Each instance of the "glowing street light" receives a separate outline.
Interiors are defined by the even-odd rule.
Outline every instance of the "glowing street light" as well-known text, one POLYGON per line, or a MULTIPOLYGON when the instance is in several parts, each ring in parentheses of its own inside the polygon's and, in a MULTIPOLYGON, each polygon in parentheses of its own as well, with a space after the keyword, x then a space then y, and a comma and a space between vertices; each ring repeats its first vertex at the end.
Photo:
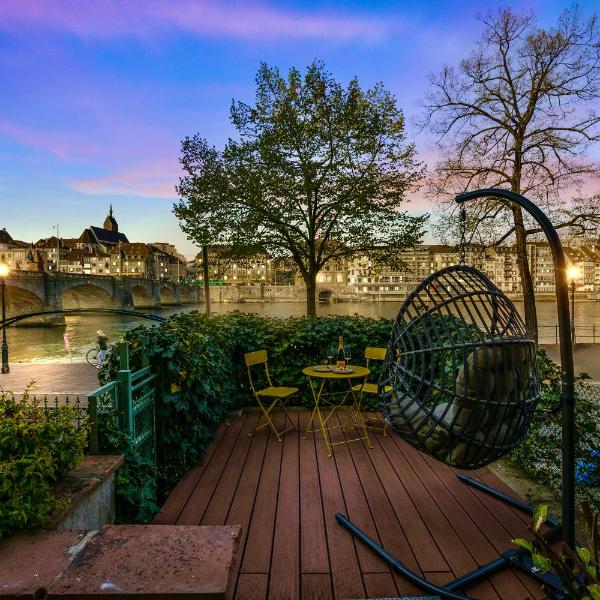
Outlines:
POLYGON ((567 275, 569 279, 570 283, 571 291, 571 332, 572 342, 575 343, 576 334, 575 323, 575 296, 576 280, 581 276, 580 269, 575 265, 571 264, 567 270, 567 275))
POLYGON ((3 256, 0 262, 1 293, 2 313, 2 357, 1 374, 9 374, 8 349, 6 334, 6 327, 5 323, 6 317, 6 279, 10 273, 10 269, 9 265, 5 261, 3 256))

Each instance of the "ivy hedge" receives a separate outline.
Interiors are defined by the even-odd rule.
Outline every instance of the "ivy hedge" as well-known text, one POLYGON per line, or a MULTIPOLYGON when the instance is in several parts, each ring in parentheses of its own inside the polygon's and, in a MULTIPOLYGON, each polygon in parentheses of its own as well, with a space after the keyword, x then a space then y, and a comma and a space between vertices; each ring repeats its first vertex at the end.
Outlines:
POLYGON ((30 400, 27 389, 22 400, 16 400, 12 393, 1 390, 0 395, 0 539, 19 530, 45 526, 59 512, 67 506, 69 499, 52 494, 52 484, 77 465, 83 457, 83 452, 87 442, 87 428, 78 428, 74 406, 61 406, 47 409, 30 400))

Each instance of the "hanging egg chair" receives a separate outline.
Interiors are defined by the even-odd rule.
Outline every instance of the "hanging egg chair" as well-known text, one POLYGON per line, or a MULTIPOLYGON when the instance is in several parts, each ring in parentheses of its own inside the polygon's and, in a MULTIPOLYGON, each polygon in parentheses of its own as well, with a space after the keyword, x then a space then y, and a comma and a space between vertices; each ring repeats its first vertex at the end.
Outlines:
POLYGON ((540 392, 535 359, 535 343, 526 333, 523 322, 512 302, 484 273, 462 264, 443 269, 427 278, 408 296, 396 317, 379 385, 380 408, 389 426, 412 446, 454 467, 474 469, 495 461, 517 446, 528 430, 540 392))

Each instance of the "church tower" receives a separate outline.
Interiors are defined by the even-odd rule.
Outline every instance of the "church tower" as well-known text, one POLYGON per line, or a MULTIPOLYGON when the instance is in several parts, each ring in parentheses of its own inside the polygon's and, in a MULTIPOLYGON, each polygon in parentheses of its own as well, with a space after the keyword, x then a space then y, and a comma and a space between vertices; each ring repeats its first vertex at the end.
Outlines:
POLYGON ((109 213, 107 217, 104 222, 103 227, 105 230, 109 230, 114 232, 118 232, 118 224, 116 220, 113 216, 112 203, 110 206, 109 213))

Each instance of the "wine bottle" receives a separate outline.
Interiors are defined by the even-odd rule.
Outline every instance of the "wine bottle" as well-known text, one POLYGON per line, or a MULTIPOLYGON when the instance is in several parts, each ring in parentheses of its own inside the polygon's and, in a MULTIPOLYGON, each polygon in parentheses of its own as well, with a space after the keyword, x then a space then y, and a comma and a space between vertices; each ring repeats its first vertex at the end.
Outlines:
POLYGON ((339 336, 338 349, 336 360, 336 368, 340 369, 344 369, 346 364, 344 352, 344 347, 343 336, 339 336))

